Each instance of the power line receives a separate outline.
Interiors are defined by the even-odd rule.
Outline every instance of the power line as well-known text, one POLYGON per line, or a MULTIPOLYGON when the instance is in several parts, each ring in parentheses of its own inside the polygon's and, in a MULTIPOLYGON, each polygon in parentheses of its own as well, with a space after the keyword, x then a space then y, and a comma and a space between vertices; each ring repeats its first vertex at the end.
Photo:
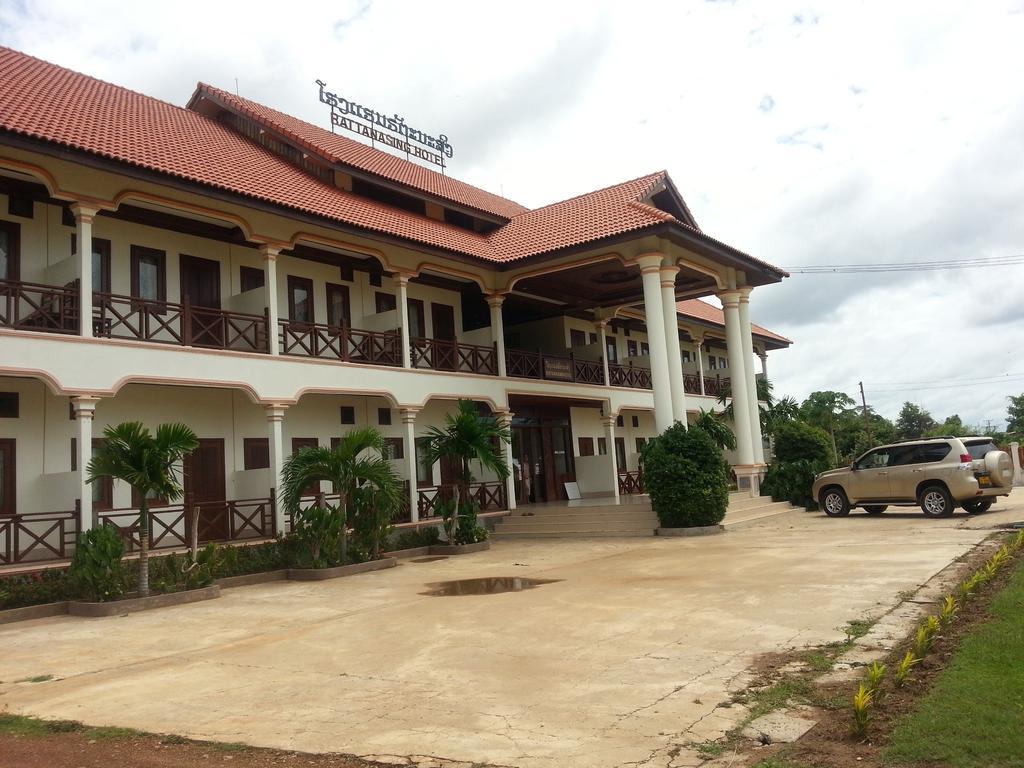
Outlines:
POLYGON ((987 257, 914 262, 890 262, 851 264, 810 265, 786 268, 791 274, 837 274, 924 271, 941 271, 988 267, 1009 266, 1024 264, 1024 254, 987 257))
POLYGON ((937 384, 951 382, 961 382, 965 383, 978 382, 983 382, 991 380, 1006 380, 1010 378, 1020 377, 1024 376, 1024 371, 1020 372, 1009 372, 1002 374, 997 374, 973 377, 960 377, 945 379, 937 379, 933 378, 928 380, 918 381, 882 382, 868 382, 871 386, 875 387, 937 384))

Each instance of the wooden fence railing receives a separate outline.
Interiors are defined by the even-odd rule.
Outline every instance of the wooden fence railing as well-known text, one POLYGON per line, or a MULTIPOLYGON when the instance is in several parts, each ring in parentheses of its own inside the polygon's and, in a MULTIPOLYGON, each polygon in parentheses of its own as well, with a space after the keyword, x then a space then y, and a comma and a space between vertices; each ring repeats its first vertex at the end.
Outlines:
POLYGON ((620 472, 618 477, 619 493, 623 495, 641 494, 646 492, 645 489, 644 478, 642 470, 620 472))
POLYGON ((79 303, 78 290, 73 285, 62 287, 11 280, 0 280, 0 327, 24 330, 71 334, 77 333, 79 326, 79 303))
POLYGON ((496 347, 467 344, 455 341, 424 338, 414 338, 410 340, 411 365, 415 368, 443 371, 453 371, 486 375, 498 375, 496 347))
POLYGON ((402 362, 400 333, 393 331, 374 331, 357 329, 346 326, 336 326, 280 320, 280 347, 282 354, 378 365, 401 366, 402 362))
POLYGON ((79 531, 79 511, 75 509, 68 511, 41 513, 29 513, 0 517, 0 565, 53 560, 64 560, 72 556, 79 531))

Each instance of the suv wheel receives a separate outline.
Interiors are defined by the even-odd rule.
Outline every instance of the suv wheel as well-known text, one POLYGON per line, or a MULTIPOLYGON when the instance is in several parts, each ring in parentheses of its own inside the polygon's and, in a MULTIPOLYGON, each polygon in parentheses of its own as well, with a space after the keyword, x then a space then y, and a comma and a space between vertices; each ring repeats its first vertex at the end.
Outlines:
POLYGON ((963 502, 962 507, 970 514, 978 514, 986 512, 993 505, 993 500, 971 500, 963 502))
POLYGON ((919 495, 918 502, 923 512, 930 517, 947 517, 953 514, 954 504, 952 497, 944 486, 932 485, 924 488, 919 495))
POLYGON ((865 505, 864 508, 866 512, 870 515, 877 515, 883 513, 887 509, 887 505, 865 505))
POLYGON ((833 487, 824 490, 821 494, 819 500, 820 506, 827 516, 834 517, 845 516, 849 514, 850 510, 849 502, 845 494, 841 488, 833 487))

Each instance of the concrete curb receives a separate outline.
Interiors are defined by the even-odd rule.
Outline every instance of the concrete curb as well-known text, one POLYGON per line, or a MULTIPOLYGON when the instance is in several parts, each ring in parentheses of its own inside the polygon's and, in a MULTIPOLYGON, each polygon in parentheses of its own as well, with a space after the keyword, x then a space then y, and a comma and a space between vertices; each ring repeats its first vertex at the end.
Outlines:
POLYGON ((231 588, 251 585, 279 580, 284 580, 288 578, 288 569, 278 569, 280 570, 267 571, 224 577, 216 579, 214 583, 224 588, 231 588))
POLYGON ((60 602, 27 606, 23 607, 0 610, 0 625, 9 623, 68 614, 68 601, 60 602))
POLYGON ((455 545, 439 544, 431 545, 428 552, 432 555, 454 555, 467 554, 489 550, 490 548, 490 540, 467 544, 455 545))
POLYGON ((69 614, 84 617, 109 617, 156 608, 192 603, 220 597, 221 586, 215 585, 192 590, 107 602, 70 601, 67 605, 69 614))
POLYGON ((390 551, 382 553, 381 557, 402 558, 417 557, 427 555, 429 555, 431 547, 428 545, 426 546, 390 551))
POLYGON ((367 562, 328 568, 312 569, 288 569, 287 576, 288 580, 303 581, 320 581, 354 575, 397 566, 397 558, 387 557, 367 562))
POLYGON ((715 525, 713 526, 704 526, 684 528, 656 528, 656 535, 670 537, 684 537, 703 536, 724 533, 726 528, 722 525, 715 525))

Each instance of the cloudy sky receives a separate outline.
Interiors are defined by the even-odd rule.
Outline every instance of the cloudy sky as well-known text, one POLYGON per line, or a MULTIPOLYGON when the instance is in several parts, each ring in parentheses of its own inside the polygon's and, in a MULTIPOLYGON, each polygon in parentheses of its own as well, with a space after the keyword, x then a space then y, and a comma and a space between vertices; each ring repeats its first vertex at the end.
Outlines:
MULTIPOLYGON (((667 168, 705 231, 780 267, 944 260, 1024 254, 1024 0, 977 2, 802 2, 798 0, 633 2, 415 2, 407 1, 194 3, 42 2, 0 0, 0 43, 183 106, 201 79, 243 95, 328 127, 313 80, 324 79, 332 90, 449 137, 455 149, 452 174, 533 207, 662 168, 667 168)), ((870 403, 892 418, 905 398, 917 401, 939 418, 956 412, 968 422, 1004 421, 1007 394, 1024 392, 1024 265, 990 269, 794 277, 753 294, 753 319, 797 341, 793 348, 768 358, 777 392, 801 398, 817 388, 854 393, 864 380, 870 403)))

